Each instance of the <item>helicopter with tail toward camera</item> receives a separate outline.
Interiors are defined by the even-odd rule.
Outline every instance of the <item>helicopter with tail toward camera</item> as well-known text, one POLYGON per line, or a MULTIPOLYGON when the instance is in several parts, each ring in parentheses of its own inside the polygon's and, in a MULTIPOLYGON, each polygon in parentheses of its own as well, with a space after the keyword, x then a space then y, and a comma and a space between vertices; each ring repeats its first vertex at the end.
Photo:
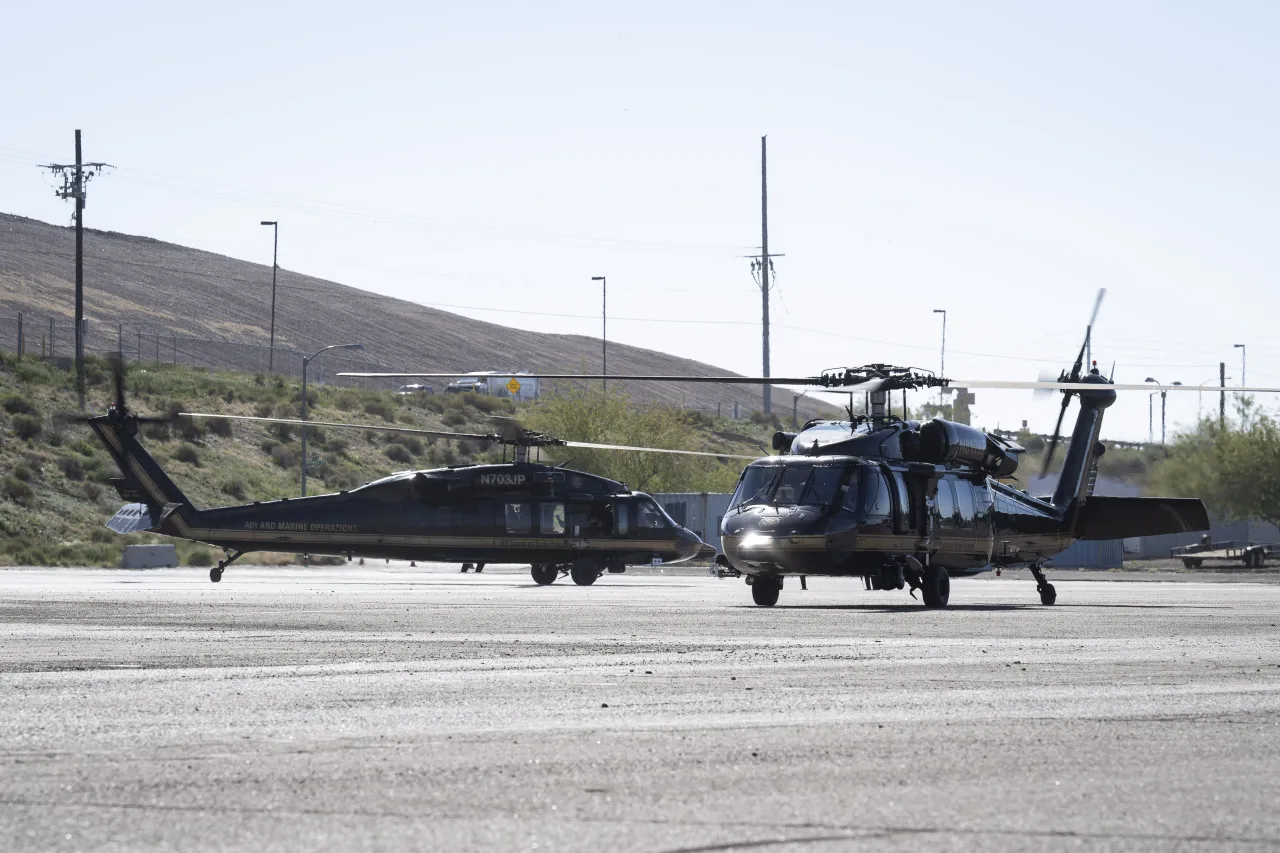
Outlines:
POLYGON ((696 535, 674 521, 651 496, 599 475, 540 463, 536 456, 543 447, 568 447, 751 460, 755 456, 567 441, 531 431, 506 418, 495 418, 492 433, 466 433, 330 422, 186 412, 162 417, 140 416, 126 407, 123 370, 116 370, 116 399, 105 415, 84 417, 123 474, 111 482, 126 503, 106 525, 116 533, 148 532, 211 544, 227 554, 208 574, 217 583, 230 563, 251 552, 280 551, 347 557, 456 562, 482 569, 486 562, 528 562, 533 582, 546 586, 567 573, 577 585, 591 585, 605 573, 623 573, 628 566, 676 563, 716 553, 696 535), (203 509, 195 507, 139 441, 139 426, 185 418, 218 419, 390 432, 503 446, 504 462, 402 472, 338 493, 203 509))
MULTIPOLYGON (((948 379, 923 370, 879 364, 829 370, 812 377, 674 376, 608 375, 609 382, 637 381, 801 385, 825 391, 867 394, 870 412, 843 420, 813 420, 797 432, 777 432, 772 439, 776 455, 754 460, 744 469, 719 528, 723 545, 711 572, 721 577, 744 577, 758 606, 776 605, 787 577, 861 577, 867 590, 909 590, 931 608, 947 606, 952 578, 1023 566, 1034 576, 1041 604, 1054 605, 1058 593, 1045 574, 1046 562, 1078 540, 1107 540, 1209 529, 1204 503, 1194 498, 1095 496, 1098 461, 1106 451, 1100 437, 1104 416, 1119 392, 1195 390, 1184 386, 1117 384, 1094 365, 1084 369, 1088 336, 1072 366, 1054 381, 1020 382, 948 379), (1043 468, 1048 470, 1060 439, 1064 417, 1073 398, 1080 404, 1057 485, 1051 495, 1033 495, 1007 482, 1017 472, 1024 449, 1014 441, 945 419, 904 420, 889 413, 890 392, 957 387, 1061 392, 1063 400, 1043 468)), ((544 379, 603 379, 601 375, 533 374, 544 379)), ((355 376, 431 377, 426 374, 347 374, 355 376)), ((1243 388, 1246 392, 1279 393, 1280 388, 1243 388)))

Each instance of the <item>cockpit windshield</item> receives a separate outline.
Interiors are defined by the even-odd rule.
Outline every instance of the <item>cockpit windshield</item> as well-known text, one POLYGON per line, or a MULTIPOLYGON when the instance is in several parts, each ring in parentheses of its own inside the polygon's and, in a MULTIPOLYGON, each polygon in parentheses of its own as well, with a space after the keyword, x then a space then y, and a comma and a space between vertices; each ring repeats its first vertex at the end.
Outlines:
POLYGON ((838 465, 804 465, 792 464, 749 466, 745 471, 733 498, 731 508, 755 505, 790 506, 826 506, 835 500, 847 469, 838 465))

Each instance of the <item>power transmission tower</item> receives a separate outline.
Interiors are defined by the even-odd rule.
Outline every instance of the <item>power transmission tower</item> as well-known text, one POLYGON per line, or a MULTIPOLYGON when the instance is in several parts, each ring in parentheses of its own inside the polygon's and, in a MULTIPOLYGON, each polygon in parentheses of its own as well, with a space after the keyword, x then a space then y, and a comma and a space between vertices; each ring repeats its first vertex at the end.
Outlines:
MULTIPOLYGON (((785 256, 781 254, 773 254, 769 253, 768 232, 767 166, 767 136, 762 136, 761 143, 762 245, 760 255, 748 256, 752 262, 752 272, 762 293, 762 323, 763 369, 762 376, 770 378, 770 311, 769 292, 771 287, 770 278, 774 273, 772 258, 785 256)), ((771 397, 771 385, 767 383, 763 385, 763 413, 768 414, 772 412, 771 397)))
POLYGON ((74 220, 76 232, 75 271, 75 326, 74 330, 76 385, 81 411, 85 409, 83 281, 83 212, 86 202, 87 183, 111 165, 103 162, 84 163, 82 158, 81 132, 78 128, 75 132, 75 164, 47 164, 46 168, 62 178, 62 187, 54 192, 59 198, 75 200, 74 220))

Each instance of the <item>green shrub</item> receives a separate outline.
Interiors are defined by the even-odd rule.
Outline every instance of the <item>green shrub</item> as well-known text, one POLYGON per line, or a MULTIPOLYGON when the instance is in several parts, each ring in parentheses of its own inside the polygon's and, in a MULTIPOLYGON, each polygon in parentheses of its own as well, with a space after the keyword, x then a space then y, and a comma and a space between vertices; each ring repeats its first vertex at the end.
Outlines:
POLYGON ((220 486, 220 490, 227 495, 241 501, 245 500, 246 491, 245 482, 239 478, 223 481, 220 486))
POLYGON ((199 467, 201 463, 198 451, 195 447, 189 444, 181 444, 178 448, 174 456, 180 461, 199 467))
POLYGON ((168 423, 161 422, 159 423, 148 423, 143 426, 142 431, 144 437, 156 441, 167 441, 172 437, 168 423))
POLYGON ((476 394, 460 395, 474 408, 487 414, 500 413, 511 413, 515 410, 513 404, 508 398, 492 397, 476 394))
POLYGON ((271 450, 270 454, 274 463, 285 470, 293 467, 297 464, 298 456, 296 452, 289 447, 282 445, 278 445, 271 450))
POLYGON ((282 442, 287 442, 293 439, 293 425, 282 423, 273 423, 269 425, 268 430, 282 442))
POLYGON ((332 405, 339 410, 345 412, 358 411, 361 407, 359 394, 353 391, 344 389, 336 392, 332 396, 332 405))
POLYGON ((95 502, 102 496, 102 490, 100 486, 93 482, 85 482, 83 488, 85 497, 89 500, 95 502))
POLYGON ((199 440, 202 436, 204 431, 201 423, 194 419, 184 418, 176 422, 180 425, 181 436, 184 440, 190 442, 199 440))
POLYGON ((465 425, 468 419, 462 411, 458 410, 455 410, 444 413, 443 420, 446 425, 453 427, 460 427, 465 425))
POLYGON ((43 428, 42 420, 39 414, 17 414, 12 417, 12 428, 15 435, 19 438, 25 440, 30 440, 39 436, 43 428))
POLYGON ((393 405, 387 401, 378 399, 367 402, 364 407, 366 414, 379 416, 388 422, 394 423, 395 419, 395 413, 393 405))
POLYGON ((4 477, 2 485, 6 496, 15 502, 24 505, 28 505, 34 500, 34 493, 30 486, 25 482, 13 475, 4 477))
POLYGON ((214 563, 213 554, 208 548, 196 548, 189 552, 186 558, 186 565, 193 567, 211 567, 214 563))
POLYGON ((266 439, 260 443, 260 449, 266 454, 271 455, 280 444, 280 443, 272 439, 266 439))
POLYGON ((422 441, 415 436, 403 434, 392 434, 388 439, 388 443, 401 445, 413 455, 421 455, 424 451, 422 441))
POLYGON ((207 419, 204 424, 205 430, 210 434, 226 438, 231 438, 233 434, 232 429, 232 421, 224 419, 207 419))
POLYGON ((84 465, 80 459, 74 456, 66 456, 58 458, 59 465, 64 475, 68 480, 79 481, 83 480, 85 475, 84 465))
POLYGON ((269 402, 262 402, 255 405, 254 413, 256 417, 265 418, 274 417, 274 405, 269 402))
POLYGON ((347 451, 350 445, 348 440, 343 436, 335 435, 330 437, 324 442, 327 449, 334 453, 343 453, 347 451))
POLYGON ((412 462, 412 457, 410 453, 406 448, 399 444, 391 444, 386 447, 384 451, 385 455, 393 461, 403 463, 408 463, 412 462))
POLYGON ((2 406, 6 412, 12 415, 23 414, 32 415, 38 412, 25 397, 17 394, 12 394, 3 398, 2 406))
POLYGON ((30 482, 34 477, 34 473, 27 463, 23 462, 19 462, 12 469, 12 476, 23 482, 30 482))

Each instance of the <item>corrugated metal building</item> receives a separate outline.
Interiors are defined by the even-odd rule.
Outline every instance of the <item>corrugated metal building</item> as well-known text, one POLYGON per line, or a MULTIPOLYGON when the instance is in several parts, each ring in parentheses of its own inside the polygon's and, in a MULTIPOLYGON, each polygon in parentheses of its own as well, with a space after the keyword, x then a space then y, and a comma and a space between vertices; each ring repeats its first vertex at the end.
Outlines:
POLYGON ((666 510, 673 520, 695 533, 705 542, 720 551, 721 547, 719 531, 720 523, 728 508, 732 495, 728 493, 653 493, 652 497, 666 510))

